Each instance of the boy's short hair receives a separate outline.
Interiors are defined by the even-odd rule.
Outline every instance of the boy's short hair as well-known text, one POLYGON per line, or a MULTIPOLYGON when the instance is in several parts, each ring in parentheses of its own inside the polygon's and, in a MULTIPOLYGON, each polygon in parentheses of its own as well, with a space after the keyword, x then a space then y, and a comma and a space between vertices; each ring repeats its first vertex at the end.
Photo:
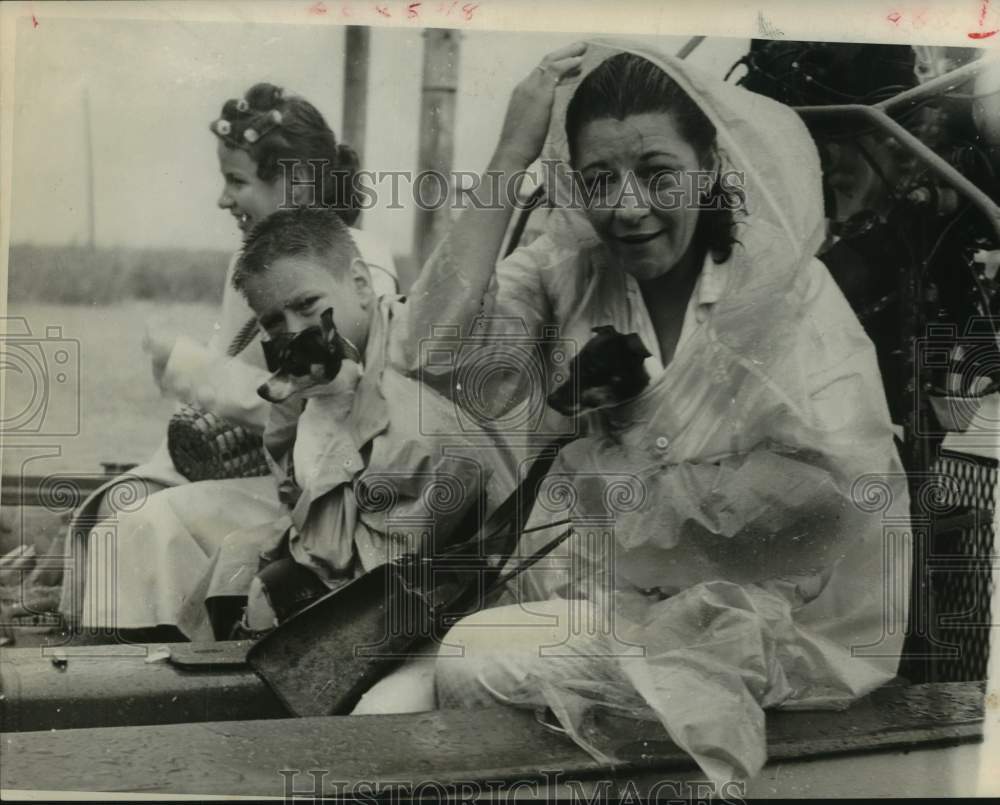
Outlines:
POLYGON ((321 257, 332 271, 345 271, 360 254, 348 228, 334 210, 322 208, 280 209, 264 219, 253 228, 238 259, 232 282, 235 290, 244 291, 247 277, 265 272, 278 259, 305 255, 321 257))

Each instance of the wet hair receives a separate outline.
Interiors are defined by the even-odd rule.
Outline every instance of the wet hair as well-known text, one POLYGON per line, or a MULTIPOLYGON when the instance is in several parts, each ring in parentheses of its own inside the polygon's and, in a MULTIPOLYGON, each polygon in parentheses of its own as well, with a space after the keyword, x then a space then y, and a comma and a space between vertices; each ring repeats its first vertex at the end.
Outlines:
MULTIPOLYGON (((692 99, 660 68, 646 59, 631 53, 620 53, 604 61, 581 81, 568 105, 565 126, 571 161, 576 162, 576 141, 584 126, 594 121, 605 119, 623 120, 629 116, 647 113, 668 113, 682 136, 692 147, 703 165, 718 154, 717 132, 713 124, 692 99)), ((737 191, 728 189, 717 178, 700 212, 693 241, 718 263, 728 259, 736 242, 734 209, 742 208, 742 199, 737 191)))
POLYGON ((336 210, 346 224, 352 224, 360 213, 361 196, 356 181, 359 164, 358 156, 350 146, 339 142, 320 112, 304 98, 285 92, 282 88, 269 83, 258 83, 249 89, 243 98, 227 100, 223 106, 220 118, 212 122, 210 129, 227 147, 246 151, 257 164, 257 177, 271 183, 283 174, 282 162, 290 161, 306 170, 306 175, 314 178, 315 203, 336 210))
POLYGON ((314 257, 336 274, 345 276, 350 266, 360 255, 349 229, 335 210, 320 208, 296 208, 278 210, 255 225, 248 236, 237 262, 232 281, 233 288, 244 293, 248 278, 268 271, 274 262, 282 258, 295 257, 314 257))

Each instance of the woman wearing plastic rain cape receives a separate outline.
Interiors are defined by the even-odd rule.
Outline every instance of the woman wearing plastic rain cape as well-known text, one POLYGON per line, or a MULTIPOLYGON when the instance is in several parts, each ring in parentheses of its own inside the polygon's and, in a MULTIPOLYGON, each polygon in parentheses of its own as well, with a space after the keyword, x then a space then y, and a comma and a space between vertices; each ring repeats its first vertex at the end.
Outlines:
MULTIPOLYGON (((582 212, 563 209, 570 180, 563 170, 545 234, 498 265, 486 308, 493 317, 517 317, 535 334, 546 324, 559 324, 562 336, 583 345, 598 324, 640 334, 649 351, 650 385, 640 397, 609 412, 610 429, 598 425, 563 450, 539 494, 528 528, 572 517, 576 534, 509 586, 505 605, 463 619, 449 634, 437 660, 436 682, 440 707, 475 706, 498 700, 523 706, 549 707, 574 740, 601 760, 615 760, 615 747, 629 741, 600 730, 600 714, 607 711, 657 720, 714 781, 753 776, 766 760, 764 707, 841 708, 893 678, 899 661, 909 589, 908 499, 873 347, 824 266, 814 256, 824 230, 820 167, 814 143, 796 114, 787 107, 699 72, 676 58, 639 45, 601 41, 588 43, 581 76, 624 49, 662 68, 696 103, 716 128, 720 175, 740 176, 745 200, 731 256, 719 265, 706 256, 675 353, 665 368, 636 279, 608 265, 600 238, 582 212)), ((413 291, 450 286, 435 320, 460 322, 470 306, 455 289, 468 286, 446 240, 413 291)), ((567 164, 566 107, 580 81, 580 76, 558 83, 543 157, 567 164)), ((518 552, 525 557, 558 533, 555 529, 526 534, 518 552)))

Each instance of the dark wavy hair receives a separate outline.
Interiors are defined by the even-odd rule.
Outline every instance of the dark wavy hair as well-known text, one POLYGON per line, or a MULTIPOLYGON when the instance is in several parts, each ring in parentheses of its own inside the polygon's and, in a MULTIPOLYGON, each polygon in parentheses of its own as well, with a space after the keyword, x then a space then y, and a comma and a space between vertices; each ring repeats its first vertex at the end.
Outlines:
POLYGON ((253 85, 241 99, 230 99, 223 105, 220 118, 212 122, 210 129, 227 147, 245 150, 257 164, 257 176, 270 183, 282 174, 282 162, 291 161, 314 172, 317 202, 336 211, 348 226, 356 220, 361 210, 361 199, 355 176, 359 168, 359 158, 350 146, 337 142, 335 135, 319 111, 304 98, 286 92, 280 87, 266 82, 253 85))
MULTIPOLYGON (((571 160, 576 161, 576 139, 585 125, 596 120, 607 119, 623 120, 632 115, 663 112, 671 116, 681 135, 692 147, 702 164, 718 153, 716 128, 697 105, 664 71, 648 60, 632 53, 620 53, 604 61, 581 81, 568 105, 565 125, 571 160)), ((718 263, 728 259, 737 240, 735 236, 736 223, 734 210, 742 207, 742 197, 717 180, 700 212, 693 241, 718 263)))

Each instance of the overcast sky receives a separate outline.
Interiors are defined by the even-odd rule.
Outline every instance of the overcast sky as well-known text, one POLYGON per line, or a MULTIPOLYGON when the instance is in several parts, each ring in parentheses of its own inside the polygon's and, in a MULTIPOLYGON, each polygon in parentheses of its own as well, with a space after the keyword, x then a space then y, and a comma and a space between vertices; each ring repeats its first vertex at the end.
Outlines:
MULTIPOLYGON (((251 84, 264 79, 306 96, 340 135, 344 31, 330 26, 120 20, 49 19, 35 29, 24 19, 17 30, 12 233, 12 242, 66 243, 87 240, 83 95, 89 94, 94 158, 97 244, 234 249, 239 237, 231 217, 214 207, 221 187, 215 155, 215 139, 206 128, 227 98, 240 96, 251 84)), ((466 30, 461 43, 454 169, 481 170, 494 147, 510 90, 547 51, 580 37, 572 34, 485 33, 466 30)), ((423 39, 417 30, 375 29, 372 36, 365 168, 376 170, 414 170, 416 166, 423 39)), ((409 253, 412 244, 413 210, 375 209, 366 213, 364 227, 385 236, 394 252, 409 253)), ((717 39, 704 42, 691 59, 721 76, 746 48, 749 40, 717 39)), ((659 39, 668 49, 677 50, 686 38, 659 39)))

